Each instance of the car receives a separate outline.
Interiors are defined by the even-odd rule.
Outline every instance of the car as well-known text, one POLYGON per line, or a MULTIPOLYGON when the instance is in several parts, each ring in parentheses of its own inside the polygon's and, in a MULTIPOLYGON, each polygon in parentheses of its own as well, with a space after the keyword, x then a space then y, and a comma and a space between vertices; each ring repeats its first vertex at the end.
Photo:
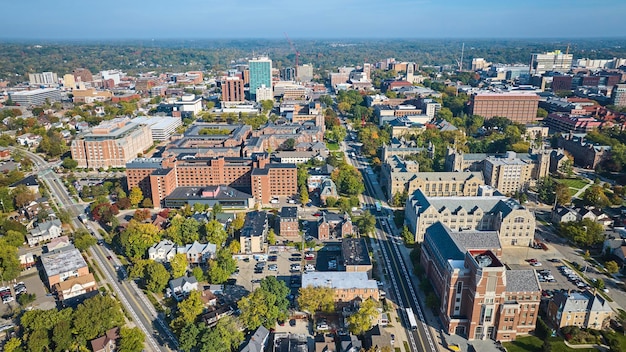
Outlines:
POLYGON ((390 341, 392 345, 395 343, 395 336, 396 335, 392 334, 389 336, 391 337, 391 341, 390 341))
POLYGON ((323 322, 322 323, 318 323, 317 328, 317 330, 324 331, 329 329, 329 328, 328 324, 327 324, 323 322))
POLYGON ((108 261, 109 260, 112 260, 112 256, 108 255, 110 256, 107 256, 108 261))
POLYGON ((269 271, 276 271, 278 270, 278 266, 275 264, 271 264, 273 265, 269 265, 268 268, 269 271))
POLYGON ((255 269, 254 272, 256 274, 261 274, 263 273, 263 269, 255 269))
POLYGON ((316 217, 321 217, 322 215, 322 213, 321 212, 317 212, 312 215, 316 217))
POLYGON ((278 258, 277 256, 273 255, 268 257, 268 261, 272 262, 276 262, 278 258))
POLYGON ((554 263, 559 263, 561 262, 560 259, 556 258, 552 258, 552 259, 547 260, 554 263))
POLYGON ((538 266, 542 266, 542 263, 538 262, 535 262, 531 263, 531 266, 538 267, 538 266))
POLYGON ((305 260, 314 260, 315 257, 313 253, 306 253, 305 256, 305 260))
POLYGON ((242 260, 245 262, 250 262, 250 258, 248 257, 247 257, 242 260))
POLYGON ((311 204, 313 203, 310 202, 306 203, 307 208, 308 207, 311 207, 313 205, 311 204))
POLYGON ((294 319, 290 319, 289 321, 289 325, 293 327, 296 326, 296 320, 294 319))

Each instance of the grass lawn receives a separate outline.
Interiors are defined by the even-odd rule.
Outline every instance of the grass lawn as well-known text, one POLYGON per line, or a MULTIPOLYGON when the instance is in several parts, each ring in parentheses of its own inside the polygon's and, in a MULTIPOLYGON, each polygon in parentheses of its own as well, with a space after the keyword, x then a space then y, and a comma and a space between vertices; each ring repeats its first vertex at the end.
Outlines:
POLYGON ((556 182, 567 185, 568 187, 573 188, 579 190, 583 188, 584 186, 588 184, 586 181, 577 179, 557 179, 556 182))
MULTIPOLYGON (((503 346, 510 352, 530 352, 541 351, 541 347, 544 341, 534 336, 526 336, 515 339, 515 341, 503 343, 503 346)), ((556 337, 548 339, 552 342, 552 352, 568 352, 572 351, 585 352, 594 352, 598 350, 594 349, 574 349, 567 347, 561 338, 556 337)))
POLYGON ((327 148, 331 151, 335 151, 339 150, 339 146, 338 143, 331 142, 327 142, 326 144, 327 148))

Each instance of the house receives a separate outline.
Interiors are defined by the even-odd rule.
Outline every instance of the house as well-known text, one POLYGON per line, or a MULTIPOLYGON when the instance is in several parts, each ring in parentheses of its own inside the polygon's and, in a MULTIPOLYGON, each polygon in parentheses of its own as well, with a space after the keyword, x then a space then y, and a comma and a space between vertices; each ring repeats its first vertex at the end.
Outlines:
POLYGON ((32 267, 36 265, 35 256, 34 258, 34 253, 30 252, 26 252, 28 253, 18 253, 18 258, 20 262, 20 267, 23 269, 27 269, 32 267))
POLYGON ((294 206, 290 206, 288 207, 282 207, 280 211, 279 220, 279 232, 280 236, 287 237, 295 237, 299 236, 298 208, 294 206))
POLYGON ((12 190, 18 186, 21 185, 25 185, 32 193, 37 194, 39 191, 39 184, 35 175, 30 175, 21 180, 9 185, 9 189, 12 190))
POLYGON ((104 336, 102 336, 90 341, 91 346, 93 352, 113 352, 117 350, 117 340, 120 338, 119 333, 119 328, 112 328, 106 332, 104 336))
POLYGON ((263 352, 267 344, 269 336, 269 330, 261 325, 255 332, 248 342, 245 345, 240 352, 263 352))
POLYGON ((169 262, 177 253, 177 245, 172 242, 173 241, 167 240, 163 240, 148 249, 148 258, 155 261, 160 263, 169 262))
POLYGON ((234 315, 235 310, 232 306, 228 305, 223 306, 215 309, 208 312, 202 316, 202 319, 208 327, 214 327, 220 319, 226 316, 234 315))
POLYGON ((45 247, 46 252, 52 252, 71 245, 70 241, 68 236, 60 236, 60 237, 52 239, 45 247))
POLYGON ((553 326, 560 328, 567 326, 577 326, 580 328, 597 329, 601 329, 607 326, 609 321, 613 314, 613 310, 605 299, 594 291, 590 291, 578 292, 569 290, 557 292, 548 304, 548 312, 547 317, 551 321, 553 326))
POLYGON ((319 189, 321 186, 323 181, 330 178, 333 171, 334 167, 328 164, 309 170, 309 176, 307 180, 307 185, 309 192, 319 189))
POLYGON ((380 352, 384 347, 388 347, 393 349, 391 342, 391 338, 390 333, 383 329, 378 324, 374 326, 369 330, 365 333, 365 337, 363 341, 364 348, 369 351, 373 349, 378 352, 380 352))
POLYGON ((605 227, 611 226, 613 224, 613 220, 606 214, 602 210, 592 206, 593 207, 583 208, 576 209, 579 215, 578 220, 589 219, 595 222, 599 223, 605 227))
POLYGON ((350 334, 351 335, 346 335, 340 336, 340 346, 339 351, 342 352, 360 352, 362 348, 363 347, 361 342, 357 337, 357 336, 350 334))
POLYGON ((176 279, 170 280, 168 293, 174 297, 178 301, 180 301, 187 297, 192 290, 198 290, 198 283, 195 277, 181 277, 176 279))
POLYGON ((38 146, 42 139, 42 137, 31 133, 27 133, 17 137, 17 141, 19 145, 25 146, 29 147, 38 146))
POLYGON ((62 302, 62 301, 80 296, 96 291, 98 287, 92 272, 84 276, 72 278, 62 282, 58 283, 53 286, 53 291, 56 292, 58 300, 62 302))
POLYGON ((184 248, 179 248, 178 253, 186 253, 188 264, 204 264, 210 259, 214 257, 217 249, 215 244, 208 243, 204 244, 199 243, 195 240, 194 243, 185 245, 184 248))
POLYGON ((320 201, 321 201, 326 204, 326 200, 330 197, 337 199, 338 199, 338 194, 336 186, 334 182, 329 178, 323 180, 320 186, 320 195, 319 193, 320 201))
POLYGON ((317 236, 319 240, 325 240, 346 237, 355 233, 354 227, 348 214, 339 215, 340 214, 324 211, 320 217, 317 224, 317 236))
POLYGON ((217 304, 217 297, 210 289, 206 289, 201 292, 201 302, 202 300, 204 306, 216 306, 217 304))
POLYGON ((57 219, 38 224, 36 228, 30 230, 26 237, 28 242, 29 246, 34 246, 38 244, 61 236, 63 231, 61 221, 57 219))
POLYGON ((557 206, 552 212, 551 216, 553 224, 558 224, 566 222, 577 221, 578 219, 578 213, 574 210, 567 208, 568 207, 557 206))
POLYGON ((336 345, 332 334, 319 334, 315 336, 315 352, 336 352, 336 345))

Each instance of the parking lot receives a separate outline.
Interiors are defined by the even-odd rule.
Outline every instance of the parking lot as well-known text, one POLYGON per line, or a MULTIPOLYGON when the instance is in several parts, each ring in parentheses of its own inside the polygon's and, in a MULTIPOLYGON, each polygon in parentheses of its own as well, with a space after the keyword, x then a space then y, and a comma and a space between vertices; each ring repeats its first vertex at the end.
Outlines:
POLYGON ((0 305, 0 316, 6 316, 11 314, 16 309, 20 309, 17 300, 14 285, 18 282, 23 282, 27 293, 36 294, 36 300, 29 305, 35 308, 45 310, 55 308, 56 306, 55 298, 52 296, 47 296, 47 292, 43 283, 35 267, 22 272, 22 276, 15 280, 10 282, 4 282, 4 287, 9 287, 13 301, 0 305))

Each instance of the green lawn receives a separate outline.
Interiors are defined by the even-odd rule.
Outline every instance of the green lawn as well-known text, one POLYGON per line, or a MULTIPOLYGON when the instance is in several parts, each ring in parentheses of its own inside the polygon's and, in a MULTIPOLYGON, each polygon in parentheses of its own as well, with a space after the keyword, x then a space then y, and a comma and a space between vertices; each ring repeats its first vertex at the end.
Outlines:
MULTIPOLYGON (((510 352, 530 352, 541 351, 541 347, 544 341, 534 336, 526 336, 515 339, 515 341, 503 343, 503 346, 510 352)), ((598 350, 594 349, 573 349, 566 346, 562 339, 557 337, 548 339, 552 342, 552 352, 569 352, 573 351, 584 352, 594 352, 598 350)))
POLYGON ((556 182, 567 185, 569 187, 578 190, 582 189, 588 183, 584 180, 574 179, 557 179, 556 182))
POLYGON ((326 144, 327 148, 331 151, 335 151, 339 150, 339 146, 338 143, 332 142, 327 142, 326 144))

